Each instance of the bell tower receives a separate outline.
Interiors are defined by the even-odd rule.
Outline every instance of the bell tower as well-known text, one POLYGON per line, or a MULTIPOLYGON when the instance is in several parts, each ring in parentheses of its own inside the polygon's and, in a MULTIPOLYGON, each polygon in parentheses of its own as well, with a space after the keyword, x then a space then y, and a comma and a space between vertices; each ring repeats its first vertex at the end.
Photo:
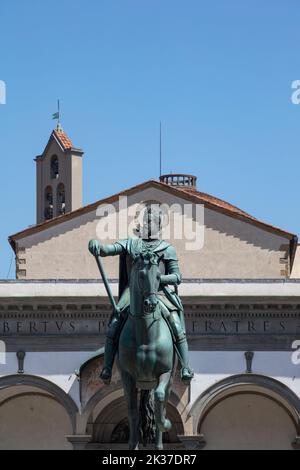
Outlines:
POLYGON ((35 158, 36 164, 36 179, 37 189, 36 193, 37 201, 36 205, 37 211, 37 224, 38 224, 82 207, 82 162, 83 150, 74 147, 71 141, 59 123, 51 135, 43 153, 35 158))

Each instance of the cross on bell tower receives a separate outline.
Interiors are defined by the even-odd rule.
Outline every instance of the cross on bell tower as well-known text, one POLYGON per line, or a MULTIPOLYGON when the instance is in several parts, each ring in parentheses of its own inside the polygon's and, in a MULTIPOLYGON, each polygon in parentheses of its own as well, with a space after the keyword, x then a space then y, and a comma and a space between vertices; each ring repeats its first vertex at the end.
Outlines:
POLYGON ((41 223, 82 207, 82 157, 84 152, 80 148, 75 148, 59 122, 51 134, 48 142, 43 153, 35 158, 36 163, 37 199, 37 223, 41 223))

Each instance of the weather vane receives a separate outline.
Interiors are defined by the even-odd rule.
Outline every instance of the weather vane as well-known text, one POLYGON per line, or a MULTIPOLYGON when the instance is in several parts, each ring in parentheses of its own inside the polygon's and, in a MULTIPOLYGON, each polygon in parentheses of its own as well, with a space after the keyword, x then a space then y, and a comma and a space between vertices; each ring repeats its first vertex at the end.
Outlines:
POLYGON ((60 102, 58 99, 58 108, 57 112, 56 112, 52 114, 52 119, 56 119, 57 121, 57 129, 61 128, 60 127, 60 102))

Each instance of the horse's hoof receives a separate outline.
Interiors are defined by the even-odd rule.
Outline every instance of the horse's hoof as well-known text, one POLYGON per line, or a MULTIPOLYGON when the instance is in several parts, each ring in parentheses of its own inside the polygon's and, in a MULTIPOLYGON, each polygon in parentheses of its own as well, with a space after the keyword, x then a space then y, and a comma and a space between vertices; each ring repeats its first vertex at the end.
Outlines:
POLYGON ((170 430, 172 426, 171 421, 169 419, 165 419, 163 423, 161 423, 157 424, 158 429, 162 432, 166 432, 170 430))
POLYGON ((165 419, 164 428, 165 432, 169 431, 171 429, 172 425, 170 420, 169 419, 165 419))

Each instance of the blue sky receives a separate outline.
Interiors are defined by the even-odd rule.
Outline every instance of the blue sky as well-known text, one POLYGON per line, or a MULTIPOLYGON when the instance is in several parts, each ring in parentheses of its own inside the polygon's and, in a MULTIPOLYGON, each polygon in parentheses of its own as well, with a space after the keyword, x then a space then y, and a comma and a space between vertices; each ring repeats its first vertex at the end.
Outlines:
MULTIPOLYGON (((0 0, 0 79, 7 83, 7 104, 0 106, 0 153, 1 161, 0 278, 7 278, 12 252, 7 242, 8 235, 35 223, 35 169, 33 158, 42 151, 55 124, 50 117, 56 110, 57 97, 61 100, 63 126, 75 145, 84 148, 84 203, 88 203, 148 179, 159 177, 159 120, 163 126, 163 172, 186 172, 198 175, 198 189, 225 199, 262 220, 300 235, 299 203, 300 199, 300 107, 291 103, 291 82, 300 78, 300 3, 295 0, 225 0, 62 0, 55 2, 48 0, 0 0)), ((13 266, 9 277, 15 276, 13 266)))

